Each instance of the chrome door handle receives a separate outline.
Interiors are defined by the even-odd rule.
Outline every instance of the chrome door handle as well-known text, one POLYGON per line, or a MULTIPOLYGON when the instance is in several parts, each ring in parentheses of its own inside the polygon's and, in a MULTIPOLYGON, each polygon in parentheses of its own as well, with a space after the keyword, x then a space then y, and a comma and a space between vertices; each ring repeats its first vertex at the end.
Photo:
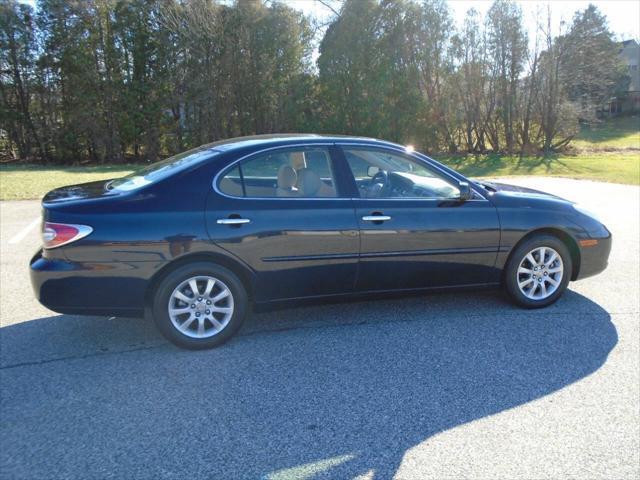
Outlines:
POLYGON ((250 219, 242 218, 225 218, 221 219, 217 219, 217 224, 226 225, 240 225, 250 223, 250 219))
POLYGON ((391 216, 379 215, 371 215, 369 216, 363 216, 362 219, 364 221, 370 221, 374 222, 379 221, 386 221, 391 220, 391 216))

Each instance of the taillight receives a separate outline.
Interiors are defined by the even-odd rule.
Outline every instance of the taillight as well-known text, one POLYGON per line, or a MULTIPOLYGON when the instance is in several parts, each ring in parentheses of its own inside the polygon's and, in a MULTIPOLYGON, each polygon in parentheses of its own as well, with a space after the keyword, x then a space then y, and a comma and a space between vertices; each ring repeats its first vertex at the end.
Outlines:
POLYGON ((43 241, 43 245, 45 249, 51 249, 74 242, 89 235, 94 230, 90 227, 85 225, 67 224, 44 222, 42 233, 43 241))

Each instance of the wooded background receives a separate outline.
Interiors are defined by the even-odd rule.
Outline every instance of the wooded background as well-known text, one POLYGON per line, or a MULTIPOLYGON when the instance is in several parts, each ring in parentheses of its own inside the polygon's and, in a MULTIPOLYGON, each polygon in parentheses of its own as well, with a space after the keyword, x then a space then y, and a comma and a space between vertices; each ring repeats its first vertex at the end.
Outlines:
POLYGON ((579 120, 592 120, 598 109, 627 86, 628 79, 618 57, 619 46, 604 17, 594 5, 576 13, 571 24, 561 24, 545 10, 540 12, 537 31, 526 32, 520 7, 509 0, 496 0, 482 21, 475 9, 468 12, 462 27, 457 29, 445 0, 344 0, 326 25, 276 0, 243 0, 235 2, 208 0, 39 0, 35 9, 12 0, 0 0, 0 147, 3 160, 18 159, 43 163, 113 163, 156 159, 222 138, 273 132, 320 132, 372 136, 411 145, 428 152, 550 152, 566 146, 577 132, 579 120))

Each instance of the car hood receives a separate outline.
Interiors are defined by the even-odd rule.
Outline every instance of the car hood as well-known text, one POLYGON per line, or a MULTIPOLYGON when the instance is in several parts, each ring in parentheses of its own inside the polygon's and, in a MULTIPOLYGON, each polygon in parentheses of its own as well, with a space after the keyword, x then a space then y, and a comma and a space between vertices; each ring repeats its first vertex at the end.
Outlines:
POLYGON ((573 203, 561 197, 541 191, 525 187, 499 182, 494 182, 482 180, 477 180, 476 183, 484 186, 492 198, 500 204, 515 204, 519 205, 530 204, 536 204, 570 205, 573 203))
POLYGON ((110 197, 117 196, 119 192, 109 188, 109 184, 112 180, 97 181, 58 188, 47 193, 43 198, 43 202, 48 204, 66 202, 89 199, 94 199, 104 197, 110 197))

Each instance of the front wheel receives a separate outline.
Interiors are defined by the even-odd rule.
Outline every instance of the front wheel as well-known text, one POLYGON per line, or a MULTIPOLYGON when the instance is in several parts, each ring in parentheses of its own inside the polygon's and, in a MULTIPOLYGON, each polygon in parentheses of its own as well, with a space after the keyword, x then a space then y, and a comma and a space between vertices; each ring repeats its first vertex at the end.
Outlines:
POLYGON ((165 277, 157 288, 153 304, 153 314, 156 324, 165 337, 178 346, 190 349, 202 349, 211 348, 221 344, 231 337, 242 324, 247 310, 247 294, 238 277, 229 270, 214 264, 203 262, 199 262, 180 267, 165 277))
POLYGON ((569 282, 572 270, 572 261, 571 256, 565 244, 556 237, 548 235, 536 235, 527 240, 512 253, 505 270, 505 287, 508 294, 515 303, 526 308, 539 308, 547 306, 555 302, 566 289, 569 282))

